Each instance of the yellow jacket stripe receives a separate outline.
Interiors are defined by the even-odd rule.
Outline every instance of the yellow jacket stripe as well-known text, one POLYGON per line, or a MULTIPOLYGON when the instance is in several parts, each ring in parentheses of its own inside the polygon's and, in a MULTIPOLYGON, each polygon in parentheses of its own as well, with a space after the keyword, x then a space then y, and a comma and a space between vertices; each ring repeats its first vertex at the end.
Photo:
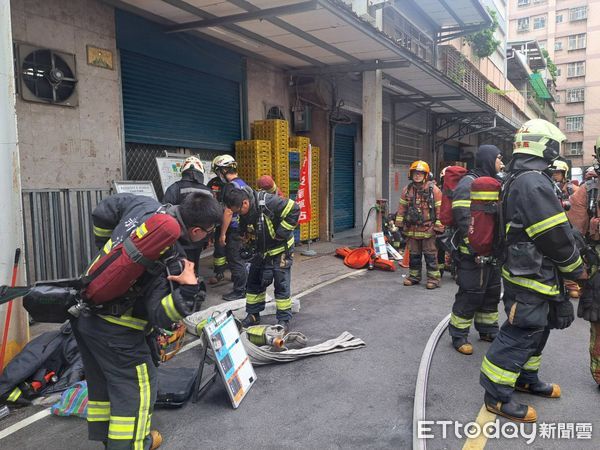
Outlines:
POLYGON ((274 226, 272 222, 267 216, 263 216, 264 218, 265 223, 267 227, 269 234, 272 239, 275 239, 275 231, 274 226))
MULTIPOLYGON (((267 256, 274 256, 279 254, 285 251, 286 250, 286 246, 282 245, 269 250, 265 252, 266 257, 267 256)), ((295 242, 295 239, 293 235, 287 242, 287 248, 291 248, 294 244, 295 242)))
POLYGON ((280 217, 283 219, 283 218, 287 217, 287 216, 292 209, 294 205, 295 202, 293 200, 289 199, 288 202, 282 212, 280 217))
POLYGON ((452 209, 457 208, 463 207, 464 208, 470 208, 471 202, 471 200, 454 200, 452 203, 452 209))
POLYGON ((12 402, 16 402, 18 398, 22 395, 22 392, 20 388, 17 387, 13 389, 7 399, 8 401, 12 402))
POLYGON ((531 279, 517 276, 512 276, 503 266, 502 270, 502 274, 503 278, 509 282, 518 286, 526 288, 544 295, 553 296, 558 295, 560 291, 557 285, 547 285, 531 279))
POLYGON ((470 196, 471 200, 486 201, 494 201, 499 199, 499 192, 495 191, 472 191, 470 196))
POLYGON ((410 203, 407 200, 400 198, 399 203, 402 205, 407 205, 410 203))
POLYGON ((93 401, 89 400, 87 407, 87 422, 96 422, 109 421, 110 417, 110 402, 106 401, 93 401))
POLYGON ((102 228, 97 226, 93 226, 93 232, 95 236, 102 237, 110 237, 112 233, 113 230, 111 229, 102 228))
POLYGON ((135 427, 135 417, 111 416, 109 425, 108 434, 108 439, 121 440, 133 440, 135 427))
POLYGON ((143 331, 147 325, 147 321, 137 318, 130 316, 127 313, 119 317, 106 315, 99 315, 97 316, 111 323, 131 328, 137 330, 143 331))
POLYGON ((571 264, 564 266, 558 265, 558 267, 559 271, 565 273, 569 273, 573 271, 580 266, 583 262, 583 261, 580 255, 576 261, 571 264))
POLYGON ((514 386, 520 374, 503 369, 489 361, 487 357, 484 357, 481 368, 481 372, 494 383, 506 385, 515 387, 514 386))
POLYGON ((161 300, 161 304, 167 316, 174 322, 180 321, 183 317, 177 310, 175 306, 174 301, 171 293, 161 300))
POLYGON ((150 410, 151 393, 148 372, 146 363, 143 364, 136 366, 139 390, 139 395, 140 401, 137 419, 136 422, 136 430, 133 448, 135 450, 144 450, 144 441, 146 434, 147 423, 150 410))
POLYGON ((287 221, 283 220, 282 220, 280 224, 283 228, 289 231, 293 231, 295 228, 295 226, 288 223, 287 221))
POLYGON ((525 229, 525 231, 529 237, 533 239, 536 236, 550 229, 560 225, 568 221, 566 214, 563 211, 557 214, 534 224, 525 229))

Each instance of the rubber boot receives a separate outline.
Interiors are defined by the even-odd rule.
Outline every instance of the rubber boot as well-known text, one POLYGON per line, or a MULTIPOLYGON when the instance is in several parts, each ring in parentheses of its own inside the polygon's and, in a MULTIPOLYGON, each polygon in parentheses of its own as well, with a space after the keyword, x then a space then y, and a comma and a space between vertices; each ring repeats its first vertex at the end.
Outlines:
POLYGON ((498 333, 480 333, 480 340, 488 342, 491 342, 496 338, 497 334, 498 333))
POLYGON ((533 384, 516 385, 515 388, 518 391, 530 394, 548 398, 560 398, 561 394, 561 387, 557 384, 539 381, 533 384))
POLYGON ((246 328, 250 326, 259 325, 260 323, 260 316, 258 313, 254 314, 249 314, 241 321, 242 327, 246 328))
POLYGON ((245 292, 239 292, 233 291, 223 295, 222 298, 225 301, 233 301, 237 300, 244 299, 246 296, 245 292))
POLYGON ((473 349, 472 344, 468 342, 467 338, 452 338, 452 344, 455 349, 460 353, 466 355, 470 355, 473 353, 473 349))
POLYGON ((521 404, 513 400, 509 402, 505 403, 498 401, 486 392, 484 399, 486 409, 490 412, 516 422, 531 423, 537 421, 537 412, 532 406, 521 404))
POLYGON ((224 280, 224 273, 220 272, 219 273, 215 273, 215 275, 207 280, 209 285, 214 285, 218 284, 224 280))
POLYGON ((430 279, 427 281, 426 288, 427 289, 435 289, 440 287, 440 281, 436 279, 430 279))
POLYGON ((409 277, 409 276, 404 279, 404 286, 411 286, 416 285, 420 283, 420 280, 415 278, 409 277))
POLYGON ((151 442, 150 450, 154 450, 160 447, 163 441, 161 434, 156 430, 150 430, 150 435, 152 439, 152 444, 151 442))

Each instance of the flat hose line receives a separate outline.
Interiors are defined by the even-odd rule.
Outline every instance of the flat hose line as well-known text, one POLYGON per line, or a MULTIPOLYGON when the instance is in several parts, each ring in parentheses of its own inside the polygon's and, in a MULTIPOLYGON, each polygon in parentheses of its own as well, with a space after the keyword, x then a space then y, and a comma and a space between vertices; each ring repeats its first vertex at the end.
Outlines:
POLYGON ((430 336, 423 352, 420 363, 416 383, 413 410, 413 450, 426 450, 426 438, 418 439, 418 425, 419 421, 425 420, 425 415, 427 395, 427 386, 430 366, 435 349, 442 335, 448 327, 450 320, 450 314, 447 314, 438 324, 430 336))

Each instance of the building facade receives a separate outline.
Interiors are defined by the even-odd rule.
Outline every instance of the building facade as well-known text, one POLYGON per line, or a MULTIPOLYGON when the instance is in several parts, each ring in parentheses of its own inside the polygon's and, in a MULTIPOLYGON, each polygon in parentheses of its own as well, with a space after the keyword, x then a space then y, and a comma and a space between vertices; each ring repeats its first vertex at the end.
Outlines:
POLYGON ((510 0, 509 41, 528 41, 537 40, 541 48, 546 50, 556 66, 556 106, 557 116, 556 123, 567 136, 567 141, 563 149, 565 158, 570 159, 574 166, 589 166, 593 161, 593 147, 597 138, 600 134, 600 109, 595 104, 595 100, 600 92, 600 73, 594 69, 600 57, 600 6, 598 2, 583 0, 510 0))

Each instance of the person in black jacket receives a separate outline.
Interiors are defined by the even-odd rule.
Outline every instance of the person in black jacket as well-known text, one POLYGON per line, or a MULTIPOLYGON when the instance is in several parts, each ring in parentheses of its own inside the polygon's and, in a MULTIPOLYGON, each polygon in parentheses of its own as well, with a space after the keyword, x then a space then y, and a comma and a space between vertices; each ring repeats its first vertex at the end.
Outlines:
POLYGON ((453 304, 449 329, 453 346, 460 353, 470 355, 473 351, 472 344, 468 341, 469 330, 473 322, 482 340, 492 342, 498 332, 498 307, 501 289, 500 270, 493 260, 479 258, 468 243, 468 233, 471 222, 470 206, 471 186, 475 179, 483 176, 495 178, 502 168, 501 153, 495 145, 481 145, 477 151, 475 160, 476 168, 468 173, 461 179, 452 195, 452 214, 458 229, 456 238, 458 242, 458 250, 454 258, 457 268, 457 283, 459 287, 453 304))
POLYGON ((181 172, 181 180, 175 182, 168 187, 164 195, 162 200, 164 204, 178 205, 182 203, 186 196, 194 192, 201 192, 206 191, 210 192, 210 190, 204 183, 204 168, 201 160, 196 157, 190 156, 184 162, 181 172))
POLYGON ((480 381, 485 390, 485 405, 488 411, 521 422, 535 422, 538 415, 533 407, 513 401, 512 396, 514 390, 549 398, 560 398, 561 392, 559 385, 542 381, 538 377, 542 352, 552 328, 562 329, 568 327, 574 319, 573 306, 563 289, 563 279, 579 279, 584 273, 583 261, 576 245, 572 229, 561 203, 553 182, 547 171, 549 164, 558 157, 561 143, 566 137, 553 124, 541 119, 533 119, 523 124, 515 136, 513 158, 507 167, 509 176, 504 185, 501 196, 502 202, 499 227, 503 232, 504 263, 501 272, 504 283, 504 303, 508 319, 502 326, 482 362, 480 381))
POLYGON ((255 244, 255 254, 252 259, 246 289, 246 308, 247 316, 241 323, 245 327, 260 324, 260 312, 265 309, 266 289, 273 281, 278 324, 283 326, 287 333, 292 315, 292 301, 290 293, 291 283, 291 268, 293 261, 294 233, 301 210, 296 202, 263 191, 255 192, 247 188, 232 190, 225 199, 226 206, 240 216, 240 231, 246 235, 250 234, 255 244))
POLYGON ((151 418, 157 390, 157 377, 152 355, 146 337, 152 327, 169 328, 173 323, 194 312, 202 299, 193 263, 186 259, 181 244, 199 241, 207 237, 222 220, 222 208, 214 198, 198 193, 192 193, 186 197, 181 205, 165 207, 150 197, 122 194, 115 195, 100 202, 92 214, 96 244, 102 249, 100 254, 108 253, 137 230, 143 231, 144 222, 157 213, 169 214, 176 218, 181 228, 181 235, 178 241, 164 252, 161 261, 168 265, 171 275, 165 270, 146 271, 136 282, 127 295, 71 320, 74 334, 82 357, 88 388, 88 428, 90 440, 103 441, 108 449, 155 449, 163 440, 157 431, 150 431, 151 418))

